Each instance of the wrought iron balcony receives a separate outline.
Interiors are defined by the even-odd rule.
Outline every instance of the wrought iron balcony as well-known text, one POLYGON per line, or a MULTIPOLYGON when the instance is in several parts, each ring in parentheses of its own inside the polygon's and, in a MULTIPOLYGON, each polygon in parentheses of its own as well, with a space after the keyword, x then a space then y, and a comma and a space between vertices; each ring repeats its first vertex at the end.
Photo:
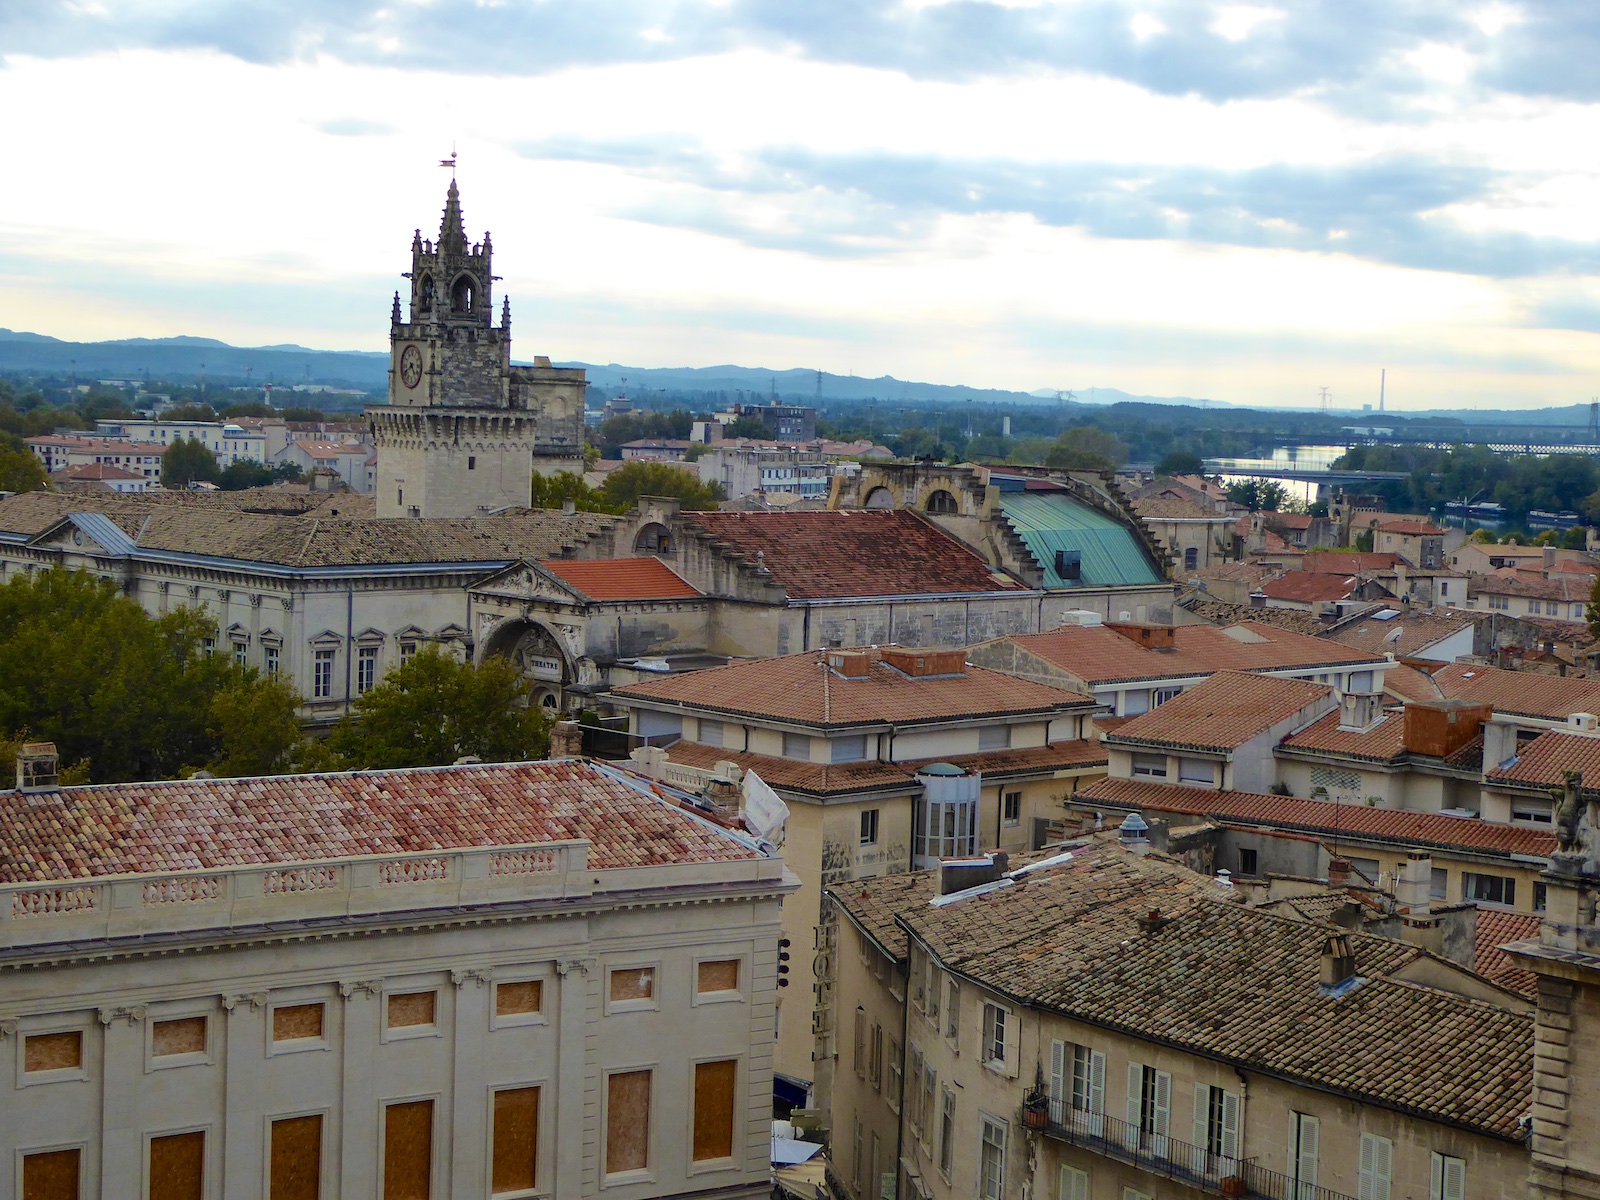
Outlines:
POLYGON ((1022 1114, 1024 1127, 1162 1177, 1210 1193, 1249 1200, 1354 1200, 1350 1196, 1259 1167, 1253 1159, 1227 1157, 1114 1117, 1073 1108, 1067 1100, 1051 1100, 1035 1089, 1026 1094, 1022 1114))

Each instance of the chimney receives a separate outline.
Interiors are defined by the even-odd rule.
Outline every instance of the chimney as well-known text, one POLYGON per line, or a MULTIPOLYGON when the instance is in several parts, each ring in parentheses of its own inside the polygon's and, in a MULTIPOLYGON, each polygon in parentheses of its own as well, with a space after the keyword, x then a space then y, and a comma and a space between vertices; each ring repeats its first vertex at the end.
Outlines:
POLYGON ((578 757, 582 755, 582 729, 578 723, 571 721, 559 721, 551 727, 550 738, 549 757, 553 759, 578 757))
POLYGON ((59 761, 55 744, 51 742, 22 743, 16 762, 17 774, 17 791, 27 794, 49 793, 59 791, 59 761))
POLYGON ((1144 856, 1150 852, 1151 846, 1148 836, 1148 824, 1137 811, 1128 814, 1119 827, 1119 840, 1122 846, 1130 852, 1138 856, 1144 856))
POLYGON ((869 677, 872 655, 862 651, 828 651, 826 657, 826 665, 838 676, 849 679, 863 679, 869 677))
POLYGON ((918 651, 897 647, 883 647, 879 653, 880 661, 910 677, 946 676, 964 674, 966 667, 965 650, 927 651, 918 651))
MULTIPOLYGON (((1445 699, 1447 700, 1408 702, 1404 708, 1402 738, 1404 749, 1409 753, 1442 758, 1458 751, 1477 737, 1480 727, 1484 728, 1485 744, 1485 765, 1489 764, 1488 725, 1493 715, 1492 705, 1445 699)), ((1510 753, 1515 754, 1514 730, 1510 753)))
POLYGON ((1429 914, 1431 907, 1431 883, 1432 869, 1430 856, 1413 854, 1408 856, 1399 873, 1395 889, 1396 905, 1402 913, 1415 917, 1429 914))
POLYGON ((1482 727, 1484 740, 1483 765, 1485 771, 1496 770, 1518 754, 1517 727, 1511 721, 1500 719, 1484 720, 1482 727))
POLYGON ((947 895, 999 880, 1006 872, 1009 858, 1005 852, 996 851, 973 857, 942 860, 939 865, 939 883, 940 895, 947 895))
POLYGON ((1173 650, 1175 646, 1175 626, 1137 622, 1117 621, 1104 623, 1106 627, 1145 649, 1158 650, 1173 650))
POLYGON ((1340 995, 1356 982, 1356 965, 1352 942, 1346 933, 1329 936, 1323 943, 1320 962, 1319 991, 1325 995, 1340 995))
POLYGON ((1339 729, 1344 732, 1362 733, 1372 728, 1381 717, 1381 695, 1376 693, 1345 692, 1341 697, 1339 729))
POLYGON ((1343 888, 1348 885, 1353 865, 1346 859, 1335 857, 1330 859, 1328 866, 1328 882, 1330 887, 1343 888))
POLYGON ((1556 555, 1556 548, 1552 546, 1544 546, 1542 556, 1542 563, 1543 567, 1547 572, 1555 566, 1557 560, 1556 555))

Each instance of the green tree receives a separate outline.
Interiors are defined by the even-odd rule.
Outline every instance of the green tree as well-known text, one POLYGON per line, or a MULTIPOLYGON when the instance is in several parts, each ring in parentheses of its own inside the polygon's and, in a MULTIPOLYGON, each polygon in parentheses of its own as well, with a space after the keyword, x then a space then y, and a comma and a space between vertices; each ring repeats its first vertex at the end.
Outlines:
POLYGON ((612 502, 603 492, 588 485, 580 475, 572 472, 558 472, 550 475, 535 474, 532 481, 530 506, 537 509, 561 509, 568 502, 572 502, 578 511, 609 513, 622 513, 627 506, 612 502))
POLYGON ((1200 456, 1188 450, 1176 449, 1167 453, 1155 466, 1155 474, 1160 475, 1204 475, 1204 463, 1200 456))
POLYGON ((1250 478, 1235 481, 1227 487, 1226 493, 1228 500, 1253 512, 1263 511, 1272 512, 1286 509, 1290 495, 1284 485, 1274 480, 1250 478))
POLYGON ((775 440, 774 432, 761 417, 751 414, 741 414, 729 425, 724 428, 724 437, 763 440, 775 440))
POLYGON ((209 705, 207 731, 220 747, 208 768, 219 777, 263 776, 287 770, 302 747, 303 737, 298 711, 301 700, 297 691, 282 677, 247 674, 213 694, 209 705))
POLYGON ((213 454, 198 440, 191 438, 177 439, 167 448, 162 457, 161 481, 163 487, 170 490, 181 490, 194 481, 216 482, 220 474, 213 454))
POLYGON ((325 421, 326 417, 322 410, 310 407, 289 407, 282 411, 281 416, 283 420, 293 422, 318 423, 325 421))
POLYGON ((671 497, 679 499, 685 511, 714 510, 725 495, 719 484, 705 484, 691 471, 667 462, 631 461, 609 474, 604 481, 601 491, 609 503, 620 506, 616 511, 625 511, 633 506, 641 496, 671 497))
POLYGON ((1560 548, 1572 550, 1584 550, 1587 545, 1587 529, 1581 525, 1565 531, 1559 543, 1560 548))
POLYGON ((232 463, 218 474, 217 481, 222 490, 241 490, 249 488, 269 486, 280 481, 293 482, 300 480, 303 474, 300 468, 291 462, 274 467, 248 459, 240 459, 232 463))
POLYGON ((337 727, 324 748, 331 764, 351 770, 448 765, 467 755, 489 762, 505 762, 544 758, 548 752, 551 716, 531 701, 531 684, 511 661, 491 656, 478 666, 464 663, 430 645, 357 700, 353 715, 337 727))
POLYGON ((204 422, 209 423, 218 421, 218 414, 209 404, 192 403, 190 404, 179 404, 167 410, 162 416, 163 420, 169 422, 204 422))
POLYGON ((47 475, 40 460, 26 447, 20 450, 5 444, 0 444, 0 492, 23 492, 47 488, 47 475))
POLYGON ((1070 469, 1113 470, 1127 459, 1127 447, 1114 435, 1091 424, 1071 428, 1063 432, 1045 456, 1045 466, 1070 469))
POLYGON ((1597 576, 1591 590, 1585 612, 1585 621, 1591 635, 1600 639, 1600 576, 1597 576))

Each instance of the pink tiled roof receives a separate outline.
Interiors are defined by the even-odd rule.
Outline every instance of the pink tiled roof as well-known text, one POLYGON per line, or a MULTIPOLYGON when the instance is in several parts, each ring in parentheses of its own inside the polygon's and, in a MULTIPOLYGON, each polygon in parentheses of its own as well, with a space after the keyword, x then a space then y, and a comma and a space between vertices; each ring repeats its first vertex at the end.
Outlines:
POLYGON ((1399 697, 1403 700, 1429 700, 1442 698, 1442 693, 1436 684, 1426 672, 1410 665, 1396 663, 1386 670, 1384 680, 1385 692, 1399 697))
POLYGON ((1376 527, 1379 531, 1402 535, 1419 536, 1441 536, 1445 531, 1428 521, 1399 519, 1380 523, 1376 527))
POLYGON ((1541 916, 1479 907, 1476 917, 1474 970, 1503 987, 1533 997, 1537 995, 1537 975, 1520 967, 1498 948, 1502 945, 1538 938, 1542 920, 1541 916))
POLYGON ((1283 747, 1316 751, 1377 762, 1388 762, 1400 758, 1405 752, 1403 741, 1403 714, 1399 712, 1385 713, 1375 726, 1364 732, 1350 732, 1340 728, 1341 713, 1335 711, 1283 741, 1283 747))
POLYGON ((643 557, 636 558, 579 560, 566 559, 546 560, 541 565, 591 599, 601 601, 653 599, 694 598, 702 594, 658 559, 643 557))
POLYGON ((1513 671, 1464 663, 1453 663, 1443 667, 1432 676, 1445 696, 1490 703, 1497 713, 1561 720, 1576 712, 1600 713, 1600 682, 1584 679, 1566 678, 1542 673, 1513 671))
POLYGON ((1323 684, 1234 671, 1221 671, 1149 712, 1135 718, 1105 738, 1114 745, 1121 742, 1218 750, 1233 749, 1298 712, 1331 696, 1333 689, 1323 684))
POLYGON ((1507 855, 1518 854, 1545 857, 1557 850, 1555 835, 1543 831, 1433 813, 1369 807, 1261 793, 1221 791, 1127 779, 1107 779, 1078 794, 1076 801, 1101 801, 1114 806, 1181 813, 1317 836, 1348 836, 1364 840, 1507 855))
POLYGON ((791 599, 809 599, 947 593, 977 593, 1021 589, 1021 584, 912 511, 900 509, 787 512, 696 512, 689 518, 749 563, 761 562, 791 599))
POLYGON ((1277 579, 1266 582, 1259 590, 1269 598, 1306 602, 1335 601, 1347 598, 1355 589, 1357 581, 1354 575, 1342 575, 1319 572, 1291 571, 1277 579))
POLYGON ((1319 551, 1306 553, 1301 562, 1301 569, 1305 571, 1346 576, 1360 572, 1392 572, 1397 565, 1406 565, 1406 560, 1394 552, 1342 552, 1319 551))
POLYGON ((11 883, 192 870, 581 839, 590 839, 589 866, 594 869, 754 858, 754 851, 652 794, 648 780, 633 787, 583 759, 332 774, 65 787, 53 793, 0 792, 0 882, 11 883))
POLYGON ((1474 577, 1469 584, 1469 595, 1493 594, 1582 603, 1589 599, 1594 580, 1585 576, 1559 575, 1549 578, 1530 577, 1524 573, 1503 569, 1490 575, 1474 577))
POLYGON ((1583 736, 1556 731, 1543 732, 1522 748, 1519 754, 1504 765, 1490 765, 1485 780, 1541 788, 1560 788, 1564 781, 1564 772, 1570 770, 1582 772, 1586 793, 1600 789, 1600 738, 1583 736))
POLYGON ((825 665, 828 651, 812 651, 770 659, 748 660, 619 687, 610 694, 617 700, 660 700, 713 713, 724 712, 825 727, 915 722, 936 722, 1003 714, 1048 714, 1093 704, 1091 697, 976 666, 966 666, 964 673, 912 678, 876 659, 864 678, 846 678, 825 665))

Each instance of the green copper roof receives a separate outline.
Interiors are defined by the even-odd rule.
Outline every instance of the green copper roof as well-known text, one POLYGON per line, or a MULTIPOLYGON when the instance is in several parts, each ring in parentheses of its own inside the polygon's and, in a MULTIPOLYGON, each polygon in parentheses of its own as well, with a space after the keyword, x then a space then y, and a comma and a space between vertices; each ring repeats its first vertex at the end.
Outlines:
POLYGON ((1085 503, 1061 492, 1005 493, 1001 498, 1004 516, 1044 568, 1043 588, 1065 590, 1083 587, 1123 586, 1162 583, 1162 573, 1131 530, 1085 503), (1056 571, 1058 550, 1078 550, 1081 555, 1081 578, 1064 581, 1056 571))

